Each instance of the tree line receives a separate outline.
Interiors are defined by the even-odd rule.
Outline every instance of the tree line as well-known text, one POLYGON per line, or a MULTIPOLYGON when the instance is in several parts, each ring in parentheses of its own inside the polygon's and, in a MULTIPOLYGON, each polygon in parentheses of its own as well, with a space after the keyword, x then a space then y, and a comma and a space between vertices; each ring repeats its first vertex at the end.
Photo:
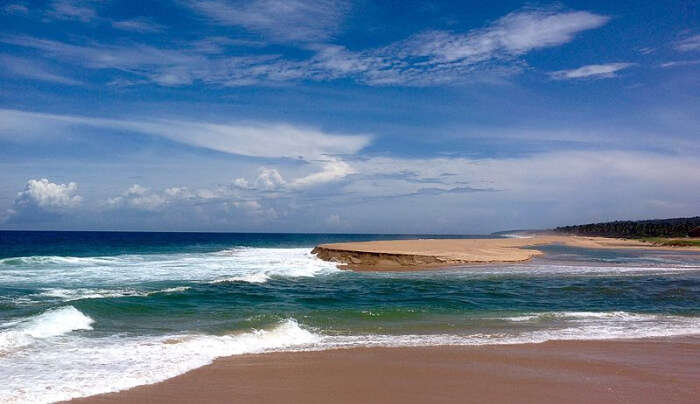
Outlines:
POLYGON ((612 237, 627 238, 662 237, 700 237, 700 216, 695 217, 645 220, 635 221, 618 221, 558 227, 553 230, 559 232, 580 235, 612 237))

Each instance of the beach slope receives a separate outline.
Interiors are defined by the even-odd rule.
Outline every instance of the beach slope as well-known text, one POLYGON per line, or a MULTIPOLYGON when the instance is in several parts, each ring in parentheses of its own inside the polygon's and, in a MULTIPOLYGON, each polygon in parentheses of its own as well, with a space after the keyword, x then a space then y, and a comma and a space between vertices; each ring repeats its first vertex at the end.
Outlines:
POLYGON ((212 364, 157 384, 139 387, 126 391, 73 400, 72 404, 125 403, 330 403, 496 403, 692 403, 700 394, 700 351, 697 338, 688 337, 662 340, 594 341, 565 341, 518 345, 453 347, 391 348, 359 348, 315 352, 275 353, 237 356, 218 360, 212 364))

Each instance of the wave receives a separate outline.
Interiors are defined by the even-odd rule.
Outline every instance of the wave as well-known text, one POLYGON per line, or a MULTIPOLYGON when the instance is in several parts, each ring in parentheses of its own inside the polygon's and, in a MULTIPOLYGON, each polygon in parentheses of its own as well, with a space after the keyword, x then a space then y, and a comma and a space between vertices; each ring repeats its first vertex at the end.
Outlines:
MULTIPOLYGON (((661 316, 646 314, 631 313, 623 311, 601 312, 579 312, 566 311, 562 312, 549 312, 521 315, 523 316, 507 317, 503 319, 506 320, 516 322, 559 319, 570 320, 603 320, 626 321, 648 321, 666 318, 674 318, 670 316, 661 316)), ((679 319, 684 317, 675 317, 679 319)))
MULTIPOLYGON (((114 289, 82 288, 71 289, 63 288, 49 288, 45 289, 41 292, 30 295, 30 297, 41 298, 55 298, 65 302, 86 299, 116 298, 125 297, 141 297, 162 294, 180 293, 190 289, 190 286, 179 286, 158 290, 148 291, 133 289, 114 289)), ((42 300, 27 300, 30 302, 39 302, 42 300)))
POLYGON ((700 318, 638 314, 623 312, 547 312, 532 314, 533 318, 562 318, 568 321, 559 327, 516 333, 483 333, 464 335, 439 334, 381 335, 326 335, 302 327, 293 319, 288 319, 269 329, 229 335, 176 335, 157 337, 135 337, 115 336, 99 338, 87 338, 79 335, 71 336, 60 344, 27 347, 20 358, 8 354, 0 364, 0 378, 6 381, 0 388, 0 401, 43 403, 120 390, 161 381, 205 365, 220 357, 243 354, 277 351, 301 351, 380 346, 393 347, 410 346, 461 345, 480 345, 538 343, 553 340, 591 340, 674 336, 700 333, 700 318))
POLYGON ((258 283, 263 283, 267 282, 270 278, 265 272, 258 272, 260 273, 255 273, 239 276, 231 277, 215 280, 208 283, 214 284, 235 282, 258 283))
POLYGON ((69 257, 43 256, 8 258, 0 260, 0 284, 17 285, 30 284, 35 287, 59 285, 68 288, 76 288, 99 285, 105 289, 109 286, 121 286, 147 282, 171 281, 206 282, 226 280, 261 283, 273 277, 308 277, 338 271, 335 264, 323 261, 311 254, 309 248, 254 248, 243 247, 211 253, 193 253, 126 255, 107 257, 69 257))
POLYGON ((72 306, 67 306, 56 309, 53 309, 33 317, 1 324, 0 329, 7 329, 0 332, 0 353, 4 353, 13 350, 30 345, 37 340, 59 336, 77 330, 91 330, 94 320, 84 314, 72 306))
POLYGON ((206 335, 179 335, 164 337, 145 337, 73 338, 72 349, 66 349, 66 345, 45 347, 17 360, 11 356, 0 362, 0 377, 5 382, 0 385, 0 402, 17 403, 49 403, 84 396, 127 389, 139 385, 156 383, 210 363, 218 357, 289 349, 298 346, 311 346, 320 341, 320 336, 299 326, 295 320, 289 319, 268 330, 253 330, 242 334, 218 336, 206 335))
POLYGON ((109 265, 118 262, 122 259, 121 256, 101 257, 83 257, 61 256, 27 256, 25 257, 16 257, 0 259, 0 265, 14 266, 33 265, 109 265))

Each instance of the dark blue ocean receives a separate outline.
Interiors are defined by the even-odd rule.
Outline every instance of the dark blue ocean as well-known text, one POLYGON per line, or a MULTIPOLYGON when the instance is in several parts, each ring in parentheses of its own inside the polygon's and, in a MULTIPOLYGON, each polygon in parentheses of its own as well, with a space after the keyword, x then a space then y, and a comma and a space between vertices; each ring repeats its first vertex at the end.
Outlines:
POLYGON ((306 350, 378 345, 382 346, 504 344, 566 339, 638 338, 695 334, 700 333, 700 254, 672 251, 592 250, 560 246, 539 247, 547 254, 528 263, 475 266, 420 272, 375 273, 343 271, 309 254, 318 243, 440 236, 307 234, 138 233, 106 232, 0 232, 0 381, 0 402, 49 402, 156 382, 204 365, 221 356, 284 350, 306 350))

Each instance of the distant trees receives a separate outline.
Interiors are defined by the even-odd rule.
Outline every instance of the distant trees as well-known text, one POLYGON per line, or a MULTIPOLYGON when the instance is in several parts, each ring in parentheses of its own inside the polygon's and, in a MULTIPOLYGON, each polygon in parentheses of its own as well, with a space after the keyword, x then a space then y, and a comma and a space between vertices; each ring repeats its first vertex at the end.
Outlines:
POLYGON ((553 231, 580 235, 599 236, 629 238, 658 237, 700 237, 700 216, 685 218, 659 219, 635 221, 618 221, 558 227, 553 231))

